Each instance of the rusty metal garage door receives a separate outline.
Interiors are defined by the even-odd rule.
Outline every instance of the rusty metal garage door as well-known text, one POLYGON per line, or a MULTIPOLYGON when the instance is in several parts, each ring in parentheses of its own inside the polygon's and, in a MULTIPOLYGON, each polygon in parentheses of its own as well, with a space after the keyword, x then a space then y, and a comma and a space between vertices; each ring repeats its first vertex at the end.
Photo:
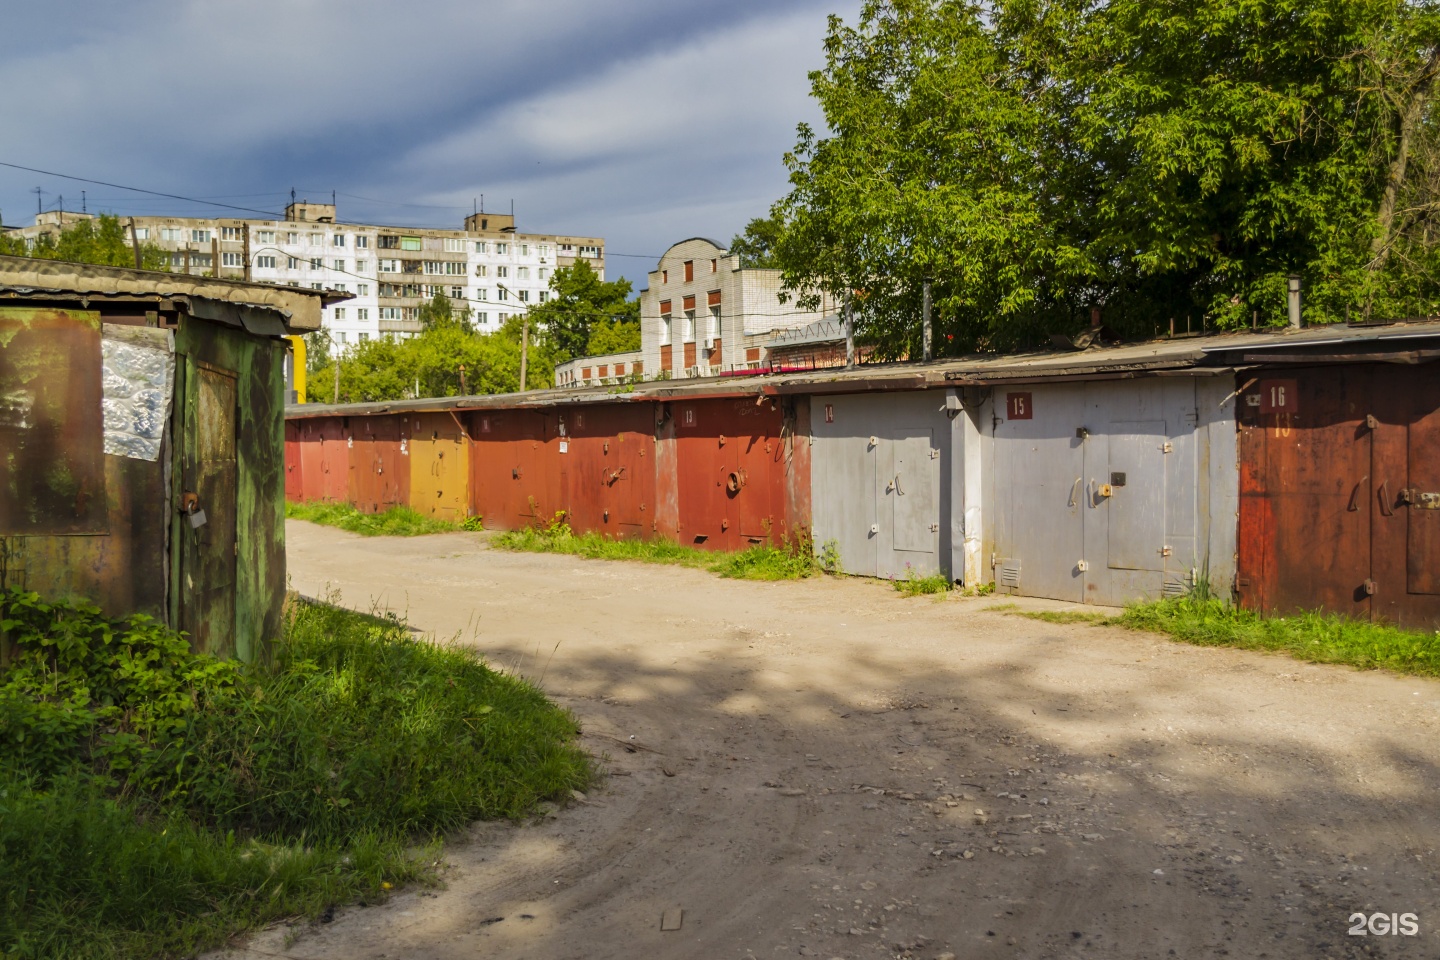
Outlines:
POLYGON ((1428 626, 1440 623, 1440 480, 1440 377, 1433 366, 1336 365, 1281 370, 1243 378, 1240 418, 1241 496, 1237 591, 1244 606, 1276 613, 1319 608, 1357 617, 1428 626))

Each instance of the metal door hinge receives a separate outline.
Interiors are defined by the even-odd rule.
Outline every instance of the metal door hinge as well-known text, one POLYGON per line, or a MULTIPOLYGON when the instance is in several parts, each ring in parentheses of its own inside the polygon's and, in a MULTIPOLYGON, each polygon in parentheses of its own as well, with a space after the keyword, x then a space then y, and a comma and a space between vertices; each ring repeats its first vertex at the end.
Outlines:
POLYGON ((1161 447, 1161 452, 1165 454, 1173 453, 1173 442, 1168 442, 1163 443, 1161 447))
POLYGON ((1372 431, 1378 429, 1379 425, 1380 425, 1378 419, 1372 414, 1367 414, 1365 418, 1365 424, 1367 428, 1372 431))
POLYGON ((1076 563, 1076 570, 1080 572, 1086 572, 1088 569, 1088 563, 1083 558, 1076 563))
POLYGON ((1161 556, 1168 557, 1172 555, 1172 550, 1171 546, 1167 545, 1161 548, 1160 551, 1161 556))
POLYGON ((939 527, 939 523, 932 523, 929 528, 931 532, 938 532, 939 527))
POLYGON ((1363 584, 1363 591, 1366 596, 1372 596, 1376 593, 1377 585, 1375 581, 1367 578, 1363 584))
POLYGON ((931 448, 930 453, 930 459, 938 459, 940 456, 940 450, 937 448, 931 448))

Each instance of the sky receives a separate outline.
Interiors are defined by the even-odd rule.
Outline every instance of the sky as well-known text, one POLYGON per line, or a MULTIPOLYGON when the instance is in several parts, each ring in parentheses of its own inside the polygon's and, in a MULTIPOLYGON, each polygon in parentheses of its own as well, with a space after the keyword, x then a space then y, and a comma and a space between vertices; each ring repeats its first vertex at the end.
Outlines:
MULTIPOLYGON (((319 202, 335 191, 342 221, 457 228, 483 194, 485 209, 508 213, 512 200, 520 231, 604 237, 608 277, 627 276, 639 290, 658 256, 673 242, 700 235, 725 243, 787 190, 783 154, 795 144, 798 122, 822 126, 806 74, 822 65, 828 14, 854 20, 861 0, 728 0, 725 4, 643 0, 384 0, 261 0, 222 4, 208 0, 60 0, 7 4, 0 64, 0 162, 280 214, 291 193, 319 202)), ((254 215, 0 167, 0 215, 8 225, 32 223, 38 196, 45 209, 86 207, 126 215, 254 215)))

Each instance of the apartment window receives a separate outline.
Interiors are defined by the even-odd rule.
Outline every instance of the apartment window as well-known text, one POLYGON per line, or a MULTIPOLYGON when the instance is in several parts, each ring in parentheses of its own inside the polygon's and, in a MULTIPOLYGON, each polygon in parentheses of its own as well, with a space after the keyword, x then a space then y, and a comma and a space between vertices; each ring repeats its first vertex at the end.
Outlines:
POLYGON ((236 252, 224 252, 221 254, 222 260, 222 266, 243 268, 244 264, 244 258, 242 253, 236 252))
POLYGON ((378 261, 380 273, 400 273, 400 261, 396 259, 382 258, 378 261))
POLYGON ((457 253, 465 251, 465 240, 462 238, 445 238, 443 244, 444 251, 457 253))
POLYGON ((474 241, 474 252, 483 254, 488 252, 488 243, 485 241, 474 241))
POLYGON ((543 290, 538 292, 538 302, 543 304, 548 301, 548 291, 543 290))
POLYGON ((706 339, 712 341, 719 338, 721 329, 720 318, 720 306, 711 306, 709 309, 709 317, 707 323, 706 339))
POLYGON ((135 229, 134 231, 136 239, 141 240, 149 240, 149 228, 140 227, 135 229))
POLYGON ((369 260, 355 260, 355 273, 369 273, 369 260))
POLYGON ((403 307, 401 310, 401 318, 405 320, 409 320, 413 321, 418 319, 418 307, 403 307))
POLYGON ((368 249, 370 245, 368 236, 362 235, 357 235, 355 238, 355 247, 358 249, 368 249))
POLYGON ((333 289, 343 293, 343 292, 347 292, 346 284, 341 283, 337 283, 333 285, 333 289))
POLYGON ((694 310, 686 310, 684 314, 684 318, 683 336, 685 342, 693 342, 695 338, 695 325, 696 315, 694 310))
POLYGON ((337 259, 332 261, 332 267, 334 270, 344 272, 346 268, 345 267, 346 261, 342 259, 337 259))
POLYGON ((379 320, 396 320, 400 319, 400 308, 396 307, 381 307, 379 310, 379 320))
POLYGON ((311 282, 311 288, 315 290, 324 290, 324 285, 319 282, 311 282))
POLYGON ((256 267, 263 269, 276 269, 277 258, 272 255, 261 255, 256 258, 256 267))
POLYGON ((451 299, 461 300, 465 299, 465 287, 450 287, 449 295, 451 299))
POLYGON ((466 272, 466 263, 462 261, 445 261, 445 274, 451 276, 464 276, 466 272))
POLYGON ((378 235, 378 247, 381 249, 399 249, 400 245, 400 237, 393 235, 378 235))
POLYGON ((504 242, 496 242, 496 254, 507 254, 509 247, 508 243, 504 242))
POLYGON ((422 242, 420 237, 400 237, 400 249, 408 251, 420 251, 422 248, 422 242))
POLYGON ((299 233, 291 231, 293 232, 287 232, 286 244, 299 244, 299 233))
POLYGON ((716 273, 718 270, 718 259, 712 258, 710 262, 711 269, 710 273, 716 273))
POLYGON ((529 302, 529 295, 530 291, 526 290, 520 290, 518 293, 518 297, 521 302, 529 302))
POLYGON ((510 315, 506 313, 497 313, 497 322, 502 325, 506 322, 510 315))
POLYGON ((369 308, 357 308, 356 312, 358 320, 365 321, 369 321, 369 308))
POLYGON ((309 258, 308 263, 310 268, 317 270, 323 269, 323 260, 320 258, 309 258))
POLYGON ((369 284, 357 284, 357 295, 362 296, 368 296, 370 291, 369 284))
POLYGON ((530 277, 530 268, 523 266, 517 268, 517 272, 516 273, 517 279, 524 279, 528 280, 530 277))
POLYGON ((276 236, 275 231, 271 230, 261 230, 256 232, 256 241, 260 243, 274 243, 276 236))
POLYGON ((529 256, 529 247, 528 243, 521 243, 520 246, 520 254, 523 256, 529 256))
POLYGON ((317 246, 323 244, 324 234, 318 233, 308 233, 308 244, 317 246))
POLYGON ((484 324, 488 323, 488 312, 480 312, 476 315, 479 323, 484 324))
POLYGON ((346 317, 346 308, 342 307, 333 308, 334 319, 339 320, 344 320, 346 317))
POLYGON ((579 255, 583 257, 596 258, 600 257, 600 247, 592 245, 583 245, 579 247, 579 255))
POLYGON ((683 265, 684 277, 684 282, 692 282, 694 278, 694 265, 693 261, 685 261, 683 265))
POLYGON ((496 269, 496 276, 502 278, 507 278, 509 275, 507 266, 503 265, 499 265, 496 269))
POLYGON ((537 271, 538 279, 542 280, 546 280, 548 276, 548 269, 544 267, 540 267, 537 271))
POLYGON ((475 266, 475 276, 482 277, 488 276, 488 267, 483 264, 475 266))
POLYGON ((662 281, 661 279, 662 284, 668 284, 668 270, 662 270, 662 281))
POLYGON ((508 298, 508 292, 506 287, 499 287, 497 290, 497 295, 496 299, 500 301, 506 301, 508 298))
POLYGON ((240 240, 243 236, 243 228, 228 226, 220 227, 221 240, 240 240))
POLYGON ((338 334, 339 342, 344 345, 347 341, 347 335, 344 331, 340 331, 338 334))
POLYGON ((192 253, 190 257, 191 267, 196 269, 201 268, 210 268, 212 265, 212 258, 210 254, 206 254, 192 253))
POLYGON ((332 245, 335 247, 346 247, 346 235, 342 234, 334 234, 332 237, 332 245))
POLYGON ((190 229, 190 242, 207 243, 211 241, 213 235, 211 230, 205 229, 190 229))
POLYGON ((358 335, 360 341, 364 342, 369 340, 369 336, 368 332, 360 332, 358 335))
POLYGON ((183 234, 179 228, 161 228, 160 235, 162 241, 177 242, 181 241, 183 234))
POLYGON ((424 274, 441 275, 445 274, 445 262, 439 261, 423 261, 423 270, 424 274))
POLYGON ((538 255, 542 258, 547 258, 550 254, 550 248, 548 244, 540 244, 537 248, 538 255))
POLYGON ((299 260, 295 257, 287 257, 287 269, 294 270, 298 268, 299 260))
POLYGON ((484 288, 477 288, 475 291, 475 299, 482 301, 488 300, 488 289, 484 288))

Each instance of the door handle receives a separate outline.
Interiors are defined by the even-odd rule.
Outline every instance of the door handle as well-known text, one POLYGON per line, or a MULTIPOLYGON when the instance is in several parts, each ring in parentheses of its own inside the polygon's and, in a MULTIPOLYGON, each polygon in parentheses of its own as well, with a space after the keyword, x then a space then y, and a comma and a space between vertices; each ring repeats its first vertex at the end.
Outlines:
POLYGON ((1351 497, 1347 506, 1347 512, 1358 512, 1358 503, 1360 488, 1367 479, 1368 481, 1368 475, 1365 475, 1354 487, 1351 497))
POLYGON ((1388 488, 1388 479, 1381 483, 1379 491, 1379 502, 1382 515, 1387 516, 1393 516, 1394 514, 1389 501, 1388 488))
POLYGON ((900 476, 897 472, 894 479, 894 485, 897 496, 903 496, 905 495, 900 483, 900 476))
POLYGON ((1070 507, 1076 506, 1076 497, 1079 491, 1079 487, 1083 480, 1083 476, 1076 478, 1072 485, 1069 498, 1068 505, 1070 507))

